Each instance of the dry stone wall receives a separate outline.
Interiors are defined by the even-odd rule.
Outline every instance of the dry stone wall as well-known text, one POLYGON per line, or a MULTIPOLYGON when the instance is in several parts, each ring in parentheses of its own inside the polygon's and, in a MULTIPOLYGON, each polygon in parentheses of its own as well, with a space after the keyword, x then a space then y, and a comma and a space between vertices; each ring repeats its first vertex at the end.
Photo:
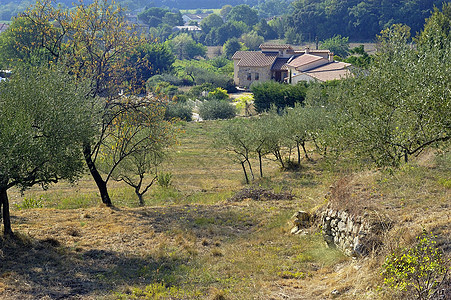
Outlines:
POLYGON ((339 211, 331 209, 327 209, 321 213, 321 224, 324 238, 329 247, 336 247, 342 251, 347 255, 352 257, 367 255, 370 249, 368 249, 371 227, 369 223, 365 221, 365 216, 353 216, 344 211, 339 211))
POLYGON ((388 219, 376 214, 376 218, 367 212, 360 216, 356 216, 344 211, 336 210, 329 207, 319 213, 317 212, 312 215, 304 211, 299 211, 293 215, 292 219, 294 227, 291 229, 291 233, 300 235, 312 233, 312 225, 317 224, 321 226, 324 239, 328 246, 337 248, 347 255, 354 257, 365 256, 371 251, 377 249, 382 243, 382 234, 392 227, 392 222, 388 219))

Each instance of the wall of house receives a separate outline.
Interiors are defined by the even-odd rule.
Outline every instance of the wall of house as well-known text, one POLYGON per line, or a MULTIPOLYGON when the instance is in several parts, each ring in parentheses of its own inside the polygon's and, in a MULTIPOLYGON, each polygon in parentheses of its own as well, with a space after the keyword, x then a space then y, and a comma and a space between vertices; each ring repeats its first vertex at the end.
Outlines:
POLYGON ((316 81, 316 79, 306 74, 299 74, 295 76, 292 76, 291 80, 291 84, 295 85, 296 84, 301 81, 308 82, 316 81))
POLYGON ((234 79, 236 84, 239 86, 245 87, 249 87, 253 82, 262 82, 271 80, 271 72, 269 66, 267 67, 243 67, 235 68, 236 71, 237 69, 236 75, 234 79), (251 80, 248 80, 248 76, 249 72, 251 75, 251 80), (257 72, 259 77, 256 81, 256 76, 257 72))

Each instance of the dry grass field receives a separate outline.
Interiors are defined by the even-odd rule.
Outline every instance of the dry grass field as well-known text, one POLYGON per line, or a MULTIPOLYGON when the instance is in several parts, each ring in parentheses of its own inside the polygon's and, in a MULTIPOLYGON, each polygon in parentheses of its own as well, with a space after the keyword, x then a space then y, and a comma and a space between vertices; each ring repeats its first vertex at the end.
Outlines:
POLYGON ((163 187, 156 185, 145 196, 146 206, 140 208, 132 189, 120 183, 111 183, 110 191, 115 208, 101 206, 94 184, 87 175, 76 184, 60 183, 45 191, 34 188, 22 194, 18 191, 11 192, 13 230, 17 239, 0 238, 0 299, 307 299, 399 299, 399 295, 385 287, 380 272, 385 256, 395 249, 412 244, 416 236, 424 229, 438 236, 438 244, 450 258, 451 246, 451 158, 449 153, 439 156, 432 152, 426 153, 411 163, 391 172, 379 170, 360 170, 344 165, 331 165, 318 158, 310 162, 304 161, 301 169, 295 172, 283 172, 271 161, 265 162, 266 177, 254 182, 253 186, 277 193, 292 193, 293 199, 268 199, 230 198, 245 187, 240 165, 233 162, 224 151, 212 148, 211 143, 223 121, 181 124, 180 144, 176 146, 163 170, 173 175, 171 187, 163 187), (394 225, 381 236, 382 246, 365 258, 350 259, 337 250, 326 247, 317 223, 304 235, 291 235, 291 216, 298 210, 314 212, 328 203, 357 214, 365 212, 391 220, 394 225))

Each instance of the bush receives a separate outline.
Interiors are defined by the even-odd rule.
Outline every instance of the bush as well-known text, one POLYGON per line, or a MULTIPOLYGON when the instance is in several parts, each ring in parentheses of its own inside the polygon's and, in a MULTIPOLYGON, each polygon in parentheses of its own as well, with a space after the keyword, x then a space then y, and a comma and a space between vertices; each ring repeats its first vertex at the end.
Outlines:
POLYGON ((204 101, 199 107, 199 114, 201 118, 205 120, 224 119, 230 119, 236 116, 236 108, 231 104, 225 101, 211 100, 213 101, 204 101))
POLYGON ((160 186, 164 188, 168 188, 171 184, 173 175, 171 175, 173 174, 169 172, 167 173, 162 173, 158 174, 158 176, 157 181, 160 186))
POLYGON ((38 208, 42 208, 44 207, 42 194, 40 197, 39 195, 39 199, 29 198, 24 198, 22 203, 20 204, 16 204, 14 205, 17 210, 28 209, 38 208))
POLYGON ((208 98, 212 100, 225 100, 229 98, 229 96, 227 93, 227 91, 221 88, 217 88, 215 89, 209 93, 208 98))
POLYGON ((202 83, 204 84, 193 86, 187 94, 192 97, 196 99, 198 99, 205 98, 203 94, 205 92, 209 92, 215 89, 211 83, 202 83))
POLYGON ((167 120, 171 120, 175 118, 178 118, 185 121, 192 121, 192 107, 189 103, 177 102, 169 102, 166 107, 165 114, 165 119, 167 120))
POLYGON ((166 82, 170 84, 175 86, 179 86, 192 85, 192 81, 177 77, 177 76, 168 73, 164 73, 162 74, 153 76, 147 80, 146 85, 147 90, 152 90, 152 88, 158 85, 158 83, 162 82, 166 82))
POLYGON ((266 111, 270 109, 272 105, 276 106, 278 110, 282 109, 286 107, 294 107, 295 103, 303 103, 306 95, 307 89, 307 83, 299 83, 295 86, 277 82, 273 81, 268 81, 259 84, 255 84, 251 85, 251 90, 254 95, 254 105, 257 111, 257 112, 261 112, 266 111))
POLYGON ((383 268, 384 283, 390 287, 404 291, 415 292, 417 299, 428 299, 446 278, 448 271, 442 251, 435 246, 434 236, 423 233, 418 239, 417 243, 414 247, 402 249, 386 258, 383 268))

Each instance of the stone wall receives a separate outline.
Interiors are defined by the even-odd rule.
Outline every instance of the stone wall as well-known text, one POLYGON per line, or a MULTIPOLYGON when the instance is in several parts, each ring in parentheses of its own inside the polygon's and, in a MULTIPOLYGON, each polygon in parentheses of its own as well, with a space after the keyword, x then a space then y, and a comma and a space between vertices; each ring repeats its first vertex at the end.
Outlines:
POLYGON ((333 209, 328 206, 323 212, 317 212, 312 215, 304 211, 299 211, 293 215, 292 219, 294 227, 291 229, 291 233, 301 235, 311 233, 315 224, 321 226, 324 239, 329 247, 335 247, 339 249, 347 255, 353 257, 364 256, 381 246, 384 233, 389 230, 393 226, 393 222, 388 218, 377 213, 364 212, 361 216, 352 215, 347 212, 333 209))
POLYGON ((371 230, 370 224, 365 220, 365 216, 353 216, 344 211, 338 211, 331 209, 327 209, 321 213, 321 223, 323 235, 326 242, 330 247, 336 247, 349 256, 360 256, 368 254, 370 249, 368 249, 371 230))

